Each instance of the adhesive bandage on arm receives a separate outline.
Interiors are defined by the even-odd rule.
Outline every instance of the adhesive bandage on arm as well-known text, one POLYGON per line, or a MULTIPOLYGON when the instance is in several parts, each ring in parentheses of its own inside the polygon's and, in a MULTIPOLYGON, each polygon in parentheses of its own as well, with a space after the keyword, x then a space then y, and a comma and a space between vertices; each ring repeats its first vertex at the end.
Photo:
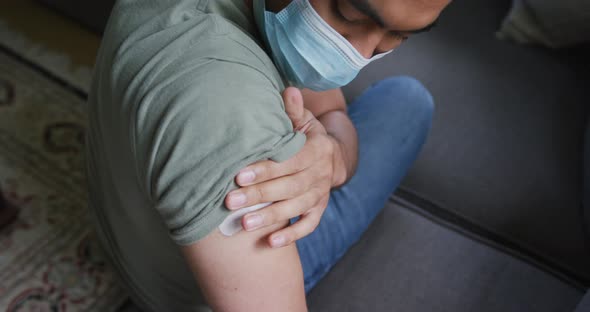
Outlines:
POLYGON ((241 224, 241 220, 244 215, 250 212, 258 210, 268 206, 274 202, 266 202, 268 203, 263 203, 247 207, 241 208, 231 213, 219 226, 221 233, 226 236, 232 236, 237 233, 241 231, 243 228, 241 224))

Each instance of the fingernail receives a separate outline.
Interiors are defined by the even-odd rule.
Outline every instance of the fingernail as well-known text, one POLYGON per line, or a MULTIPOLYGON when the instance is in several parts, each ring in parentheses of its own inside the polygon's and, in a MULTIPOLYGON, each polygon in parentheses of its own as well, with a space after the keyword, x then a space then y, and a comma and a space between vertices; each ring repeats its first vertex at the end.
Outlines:
POLYGON ((241 193, 230 193, 229 196, 229 205, 232 207, 238 207, 246 203, 247 199, 245 194, 241 193))
POLYGON ((257 228, 262 225, 262 216, 258 214, 252 214, 254 215, 247 216, 245 222, 246 230, 253 230, 257 228))
POLYGON ((238 175, 237 180, 238 178, 238 183, 248 183, 253 182, 256 176, 253 170, 246 170, 245 171, 241 171, 238 175))
POLYGON ((285 237, 281 235, 279 235, 272 238, 271 243, 273 247, 280 247, 284 245, 285 243, 285 237))

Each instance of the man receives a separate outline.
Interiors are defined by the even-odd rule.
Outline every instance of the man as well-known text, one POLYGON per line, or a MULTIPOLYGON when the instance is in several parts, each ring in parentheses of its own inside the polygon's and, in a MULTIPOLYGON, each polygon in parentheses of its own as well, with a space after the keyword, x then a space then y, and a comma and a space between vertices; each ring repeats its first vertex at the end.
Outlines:
POLYGON ((352 80, 361 68, 397 48, 405 39, 432 26, 449 0, 151 0, 118 0, 110 18, 98 56, 90 98, 90 126, 87 147, 90 205, 96 220, 98 236, 137 304, 147 311, 267 311, 306 311, 305 295, 360 236, 376 216, 417 155, 425 139, 431 123, 432 98, 421 84, 410 78, 392 78, 376 83, 348 107, 339 88, 352 80), (246 230, 234 234, 231 217, 246 230))

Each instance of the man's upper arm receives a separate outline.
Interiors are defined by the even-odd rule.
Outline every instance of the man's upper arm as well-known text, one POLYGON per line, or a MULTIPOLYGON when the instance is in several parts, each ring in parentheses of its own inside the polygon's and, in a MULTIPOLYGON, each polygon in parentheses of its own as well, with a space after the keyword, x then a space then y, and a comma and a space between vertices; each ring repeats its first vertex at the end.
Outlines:
POLYGON ((276 225, 253 232, 247 232, 243 231, 231 237, 223 236, 220 231, 216 230, 203 239, 193 244, 181 247, 186 260, 198 283, 203 294, 211 308, 216 312, 233 311, 253 312, 278 311, 307 311, 302 270, 296 246, 295 244, 276 249, 268 247, 265 241, 267 235, 283 227, 287 223, 276 225))
POLYGON ((152 97, 146 96, 150 101, 143 101, 138 110, 143 117, 137 124, 137 155, 139 172, 145 175, 141 179, 154 205, 168 228, 171 239, 179 245, 206 298, 215 311, 306 311, 302 269, 295 245, 271 250, 264 241, 272 228, 249 233, 242 232, 231 237, 224 237, 217 227, 230 212, 224 205, 225 194, 238 187, 233 179, 239 170, 254 162, 268 158, 281 162, 291 157, 303 147, 305 136, 294 131, 284 108, 280 94, 259 72, 239 64, 224 62, 208 62, 193 70, 179 71, 174 75, 162 75, 166 77, 151 89, 152 97))

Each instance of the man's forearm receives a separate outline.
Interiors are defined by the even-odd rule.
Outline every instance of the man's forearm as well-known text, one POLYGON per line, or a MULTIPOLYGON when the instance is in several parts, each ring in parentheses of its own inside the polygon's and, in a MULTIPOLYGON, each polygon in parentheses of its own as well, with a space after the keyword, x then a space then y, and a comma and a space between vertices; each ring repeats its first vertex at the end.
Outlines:
POLYGON ((336 144, 339 148, 335 148, 334 159, 334 175, 332 187, 338 187, 344 184, 353 176, 357 166, 358 158, 358 139, 356 130, 352 122, 344 110, 333 110, 316 117, 324 126, 331 137, 334 138, 336 144))

